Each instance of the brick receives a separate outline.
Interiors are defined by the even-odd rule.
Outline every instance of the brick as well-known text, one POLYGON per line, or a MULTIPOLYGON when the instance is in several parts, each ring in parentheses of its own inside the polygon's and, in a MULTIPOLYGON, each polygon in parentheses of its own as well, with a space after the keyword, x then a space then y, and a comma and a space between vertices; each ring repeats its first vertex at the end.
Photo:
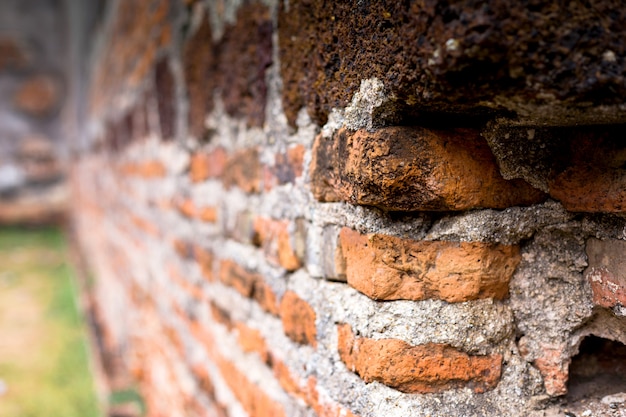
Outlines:
POLYGON ((319 201, 346 201, 353 204, 376 206, 389 211, 454 211, 478 208, 500 208, 537 203, 545 199, 545 195, 522 180, 504 180, 500 174, 494 157, 484 140, 473 129, 440 131, 412 127, 387 127, 374 132, 362 130, 351 132, 345 129, 335 132, 329 140, 319 134, 314 143, 312 161, 310 167, 312 192, 319 201))
POLYGON ((278 15, 279 58, 281 71, 283 107, 289 122, 294 128, 298 112, 305 106, 315 123, 323 126, 331 109, 345 107, 359 88, 360 80, 378 78, 392 98, 389 108, 382 108, 380 118, 388 116, 394 124, 413 122, 417 119, 448 125, 465 116, 464 123, 513 112, 513 118, 532 124, 575 125, 621 122, 624 117, 602 109, 602 105, 619 105, 626 92, 624 83, 626 46, 622 42, 625 32, 626 11, 616 11, 613 1, 599 1, 589 8, 572 2, 565 9, 546 1, 533 4, 532 10, 524 3, 499 0, 487 4, 470 2, 402 2, 384 0, 359 4, 357 14, 352 3, 313 1, 280 4, 278 15), (612 48, 606 59, 602 55, 608 45, 612 48))
POLYGON ((223 148, 219 147, 209 152, 204 152, 202 151, 194 153, 191 157, 190 164, 190 179, 195 183, 204 181, 210 178, 215 178, 222 175, 227 161, 227 153, 223 148))
POLYGON ((222 283, 231 287, 245 297, 252 298, 266 311, 274 315, 278 315, 278 304, 276 296, 273 290, 265 281, 262 275, 250 272, 236 263, 230 260, 223 260, 220 264, 219 278, 222 283))
POLYGON ((289 271, 294 271, 302 266, 301 258, 297 254, 295 249, 291 243, 292 238, 297 239, 289 231, 290 222, 286 220, 275 220, 262 217, 257 217, 254 222, 254 228, 256 239, 264 251, 270 262, 281 266, 289 271))
POLYGON ((222 178, 224 184, 227 188, 238 187, 246 193, 256 193, 260 191, 261 180, 262 176, 262 168, 259 159, 259 154, 257 148, 249 148, 238 151, 227 160, 222 178))
POLYGON ((263 126, 265 118, 265 108, 267 93, 267 87, 265 77, 265 71, 272 63, 272 39, 273 27, 269 8, 260 2, 251 2, 238 8, 235 23, 227 25, 222 38, 218 46, 220 52, 218 65, 219 71, 220 85, 229 86, 222 91, 222 97, 226 112, 233 117, 245 118, 249 126, 263 126))
POLYGON ((202 138, 205 132, 205 117, 213 110, 213 93, 217 85, 216 68, 216 49, 213 44, 211 26, 208 16, 203 13, 201 23, 197 29, 187 41, 184 46, 183 61, 186 87, 189 98, 189 129, 191 134, 197 138, 202 138))
POLYGON ((155 70, 155 80, 159 121, 162 139, 167 140, 173 139, 175 132, 176 110, 175 103, 176 103, 174 78, 171 71, 169 62, 166 57, 156 63, 155 70))
POLYGON ((561 150, 568 157, 562 170, 554 169, 555 173, 548 182, 550 195, 562 203, 568 211, 581 212, 600 212, 621 213, 626 211, 626 159, 624 151, 623 138, 626 131, 622 125, 593 129, 587 128, 581 128, 566 131, 570 143, 569 149, 561 150))
MULTIPOLYGON (((536 358, 532 361, 533 365, 539 370, 542 376, 545 390, 548 395, 555 396, 563 395, 567 393, 567 383, 569 376, 569 371, 570 357, 567 353, 567 346, 561 344, 541 343, 539 348, 540 356, 536 358)), ((523 337, 520 341, 520 352, 524 355, 528 349, 524 342, 526 341, 523 337)))
POLYGON ((136 176, 146 179, 154 179, 163 178, 166 174, 166 167, 159 161, 153 160, 137 163, 132 163, 126 164, 121 167, 122 172, 127 175, 136 176))
POLYGON ((591 288, 593 303, 601 307, 610 308, 616 307, 619 309, 626 306, 626 242, 617 239, 603 240, 592 238, 587 241, 586 250, 588 257, 588 266, 585 272, 585 276, 591 288))
POLYGON ((199 209, 198 217, 201 221, 209 223, 215 223, 217 220, 217 208, 212 206, 205 206, 199 209))
POLYGON ((189 197, 184 199, 177 199, 176 206, 180 214, 188 218, 195 218, 197 214, 197 208, 194 202, 189 197))
POLYGON ((502 356, 498 354, 479 356, 472 356, 446 345, 431 343, 415 346, 396 339, 373 339, 356 337, 348 324, 340 324, 338 328, 338 348, 340 357, 350 371, 356 372, 366 383, 376 381, 406 393, 432 393, 457 388, 470 387, 476 392, 483 392, 496 387, 501 375, 502 356))
POLYGON ((23 69, 31 60, 30 52, 21 43, 18 39, 7 36, 2 36, 0 39, 0 71, 3 71, 7 69, 23 69))
POLYGON ((283 296, 280 305, 280 314, 285 334, 291 339, 297 343, 310 345, 314 347, 317 347, 316 315, 315 311, 305 300, 301 299, 298 295, 291 291, 287 291, 283 296))
POLYGON ((210 282, 214 280, 213 273, 213 258, 214 260, 213 253, 197 245, 194 245, 193 250, 194 256, 201 270, 202 276, 210 282))
POLYGON ((218 367, 223 378, 228 386, 247 413, 252 416, 263 417, 286 417, 285 411, 281 404, 277 402, 268 396, 259 385, 250 381, 243 372, 238 369, 234 364, 220 354, 214 346, 215 341, 212 336, 205 331, 198 323, 192 323, 191 328, 192 332, 196 338, 204 344, 209 355, 218 367))
POLYGON ((260 331, 252 328, 241 322, 236 322, 235 327, 237 331, 237 336, 238 342, 244 352, 254 352, 258 354, 263 362, 268 363, 270 359, 270 356, 268 348, 264 338, 260 331))
POLYGON ((48 75, 36 75, 23 82, 18 88, 13 97, 13 103, 15 107, 24 112, 37 116, 44 116, 49 115, 56 110, 61 100, 61 96, 62 92, 58 80, 48 75))
POLYGON ((432 298, 453 302, 460 302, 483 298, 502 299, 508 297, 508 283, 521 259, 518 247, 477 242, 417 241, 379 234, 363 235, 349 228, 343 228, 340 233, 341 250, 345 259, 347 280, 350 285, 375 300, 395 300, 399 299, 420 300, 432 298))

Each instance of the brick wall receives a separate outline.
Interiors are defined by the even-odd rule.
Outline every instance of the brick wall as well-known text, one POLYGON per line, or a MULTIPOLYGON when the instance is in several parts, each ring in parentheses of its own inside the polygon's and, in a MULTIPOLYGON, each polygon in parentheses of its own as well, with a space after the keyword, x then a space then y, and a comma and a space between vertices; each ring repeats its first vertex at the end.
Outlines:
MULTIPOLYGON (((570 365, 582 353, 609 361, 612 353, 580 346, 589 336, 626 344, 626 279, 623 271, 626 183, 622 93, 624 86, 623 14, 618 7, 605 15, 575 4, 561 14, 549 1, 530 6, 495 2, 487 7, 439 2, 361 2, 357 3, 142 0, 110 2, 92 57, 88 127, 71 172, 75 232, 94 275, 95 309, 105 351, 117 357, 138 382, 151 416, 517 416, 620 407, 601 398, 626 388, 622 377, 608 366, 587 365, 587 375, 616 378, 609 388, 592 391, 569 376, 570 365)), ((596 6, 610 10, 610 1, 596 6)))

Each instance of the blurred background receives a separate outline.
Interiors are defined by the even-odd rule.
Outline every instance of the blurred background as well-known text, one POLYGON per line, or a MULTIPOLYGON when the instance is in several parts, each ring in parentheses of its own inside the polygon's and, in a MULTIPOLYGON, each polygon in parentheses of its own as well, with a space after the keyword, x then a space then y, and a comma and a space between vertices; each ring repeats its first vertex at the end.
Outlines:
MULTIPOLYGON (((87 302, 79 300, 77 286, 88 285, 85 276, 80 281, 72 261, 65 230, 68 193, 65 180, 71 158, 68 138, 74 133, 83 114, 80 95, 92 40, 91 36, 104 5, 102 0, 1 0, 0 5, 0 417, 56 416, 69 417, 101 416, 103 399, 98 397, 98 364, 90 355, 92 342, 81 312, 87 302)), ((110 415, 140 415, 138 407, 121 406, 110 415)))

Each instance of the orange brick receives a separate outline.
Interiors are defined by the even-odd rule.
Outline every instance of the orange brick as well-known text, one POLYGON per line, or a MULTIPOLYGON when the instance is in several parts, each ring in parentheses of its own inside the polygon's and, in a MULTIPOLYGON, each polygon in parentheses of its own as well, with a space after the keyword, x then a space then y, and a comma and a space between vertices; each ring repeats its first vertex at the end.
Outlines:
POLYGON ((259 154, 257 148, 248 148, 237 152, 229 158, 224 169, 223 179, 224 185, 228 188, 237 187, 247 193, 255 193, 260 191, 260 187, 262 174, 262 168, 259 159, 259 154))
POLYGON ((18 89, 13 98, 13 104, 20 110, 38 116, 49 114, 56 108, 60 100, 61 93, 61 89, 57 80, 51 76, 45 75, 37 75, 25 81, 18 89))
POLYGON ((345 259, 347 280, 351 286, 376 300, 395 300, 400 299, 421 300, 431 298, 441 299, 450 302, 459 302, 483 298, 492 298, 501 299, 508 296, 508 282, 521 259, 518 247, 475 242, 417 241, 379 234, 363 235, 349 228, 343 228, 340 233, 341 250, 345 259))
POLYGON ((256 238, 259 242, 270 262, 281 266, 289 271, 293 271, 301 267, 301 262, 294 249, 291 244, 291 236, 288 229, 290 224, 288 220, 274 220, 262 217, 257 217, 254 223, 254 227, 256 238))
POLYGON ((197 214, 197 208, 193 200, 188 198, 184 199, 178 200, 177 199, 176 206, 179 212, 184 216, 188 218, 195 218, 197 214))
POLYGON ((482 356, 471 356, 447 345, 430 343, 423 345, 413 346, 403 341, 395 339, 382 339, 356 338, 349 325, 343 324, 338 326, 338 348, 341 359, 351 371, 355 372, 367 383, 377 381, 406 393, 433 393, 455 388, 470 387, 476 392, 483 392, 496 386, 500 378, 501 372, 502 356, 498 354, 482 356))
POLYGON ((236 263, 230 260, 223 260, 220 265, 220 271, 219 276, 221 282, 232 287, 242 295, 253 299, 258 302, 261 307, 268 312, 274 315, 278 315, 278 305, 276 296, 271 288, 265 281, 261 275, 250 272, 236 263))
POLYGON ((215 223, 217 220, 217 208, 212 206, 205 206, 199 209, 198 217, 201 221, 209 223, 215 223))
POLYGON ((129 163, 122 166, 121 169, 122 173, 133 176, 138 176, 147 179, 152 179, 161 178, 166 175, 166 169, 164 165, 158 161, 147 161, 140 163, 129 163))
POLYGON ((269 352, 263 335, 256 329, 254 329, 241 322, 236 322, 235 327, 237 331, 238 342, 244 352, 256 352, 260 357, 262 361, 268 363, 269 361, 269 352))
POLYGON ((299 297, 292 291, 287 291, 283 296, 280 306, 280 315, 282 322, 284 331, 287 336, 294 341, 301 344, 307 344, 317 347, 316 316, 315 310, 304 300, 299 297))
MULTIPOLYGON (((569 373, 570 356, 566 352, 566 346, 562 344, 542 344, 540 350, 541 355, 532 362, 541 373, 544 381, 544 386, 548 395, 555 396, 562 395, 567 393, 567 384, 569 373)), ((520 351, 523 355, 526 349, 523 338, 520 342, 520 351)))
POLYGON ((213 281, 213 254, 209 251, 196 245, 193 249, 195 259, 198 263, 202 273, 205 279, 209 281, 213 281))
POLYGON ((205 152, 199 152, 195 153, 191 156, 190 167, 190 177, 193 182, 201 182, 211 178, 215 178, 222 175, 226 165, 227 157, 226 151, 223 148, 219 147, 207 153, 205 152))
POLYGON ((434 131, 415 127, 387 127, 372 133, 362 130, 353 133, 344 129, 337 132, 329 140, 319 135, 315 141, 310 169, 312 193, 319 201, 346 201, 353 204, 377 206, 386 210, 403 211, 452 211, 476 208, 504 208, 517 205, 529 205, 545 200, 545 195, 522 180, 504 180, 500 174, 495 159, 485 141, 476 130, 463 130, 434 131))
MULTIPOLYGON (((564 163, 565 167, 560 170, 555 167, 556 172, 548 182, 550 195, 562 203, 566 210, 577 212, 601 212, 620 213, 626 211, 626 172, 623 145, 624 127, 610 127, 605 129, 597 128, 590 132, 589 129, 581 128, 567 132, 570 147, 563 152, 569 155, 569 160, 564 163)), ((554 165, 558 166, 556 160, 554 165)))

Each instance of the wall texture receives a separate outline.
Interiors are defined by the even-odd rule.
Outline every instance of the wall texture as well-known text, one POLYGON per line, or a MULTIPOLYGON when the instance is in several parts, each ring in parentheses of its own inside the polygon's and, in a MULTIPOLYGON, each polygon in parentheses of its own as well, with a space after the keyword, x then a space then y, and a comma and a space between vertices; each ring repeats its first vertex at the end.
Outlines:
POLYGON ((94 275, 95 312, 105 354, 137 379, 151 416, 535 416, 624 414, 626 353, 626 219, 625 78, 625 10, 612 2, 397 2, 110 0, 106 5, 92 55, 86 123, 78 140, 71 175, 75 232, 94 275))

